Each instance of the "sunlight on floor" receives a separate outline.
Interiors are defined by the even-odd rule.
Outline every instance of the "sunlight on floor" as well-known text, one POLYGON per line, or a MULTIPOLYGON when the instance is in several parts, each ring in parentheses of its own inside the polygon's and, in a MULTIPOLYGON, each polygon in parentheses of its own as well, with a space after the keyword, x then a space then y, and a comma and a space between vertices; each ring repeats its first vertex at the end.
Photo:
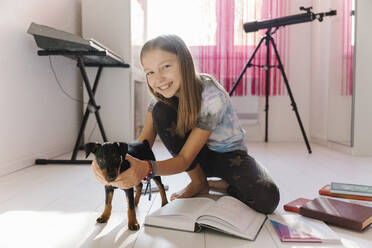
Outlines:
POLYGON ((0 215, 0 230, 1 236, 0 243, 0 247, 86 247, 99 247, 101 242, 110 240, 114 247, 124 246, 130 242, 134 242, 135 238, 130 238, 131 235, 136 233, 127 229, 127 221, 125 213, 113 213, 108 224, 96 224, 96 219, 100 214, 97 212, 61 212, 39 211, 9 211, 0 215))

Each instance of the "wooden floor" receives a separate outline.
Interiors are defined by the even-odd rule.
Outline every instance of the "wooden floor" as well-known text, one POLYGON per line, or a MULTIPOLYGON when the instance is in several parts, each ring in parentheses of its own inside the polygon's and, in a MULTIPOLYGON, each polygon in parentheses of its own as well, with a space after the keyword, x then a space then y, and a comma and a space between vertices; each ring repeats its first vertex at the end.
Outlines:
MULTIPOLYGON (((113 213, 107 225, 96 224, 96 219, 104 208, 104 187, 96 182, 88 165, 39 165, 27 168, 6 176, 0 177, 0 248, 17 247, 45 247, 49 248, 60 247, 136 247, 191 247, 195 248, 242 247, 258 247, 262 248, 279 247, 331 247, 372 248, 372 227, 361 233, 334 227, 330 227, 341 236, 343 245, 316 245, 312 246, 306 245, 291 244, 285 246, 278 241, 277 237, 268 231, 267 222, 255 242, 235 238, 209 230, 199 233, 191 233, 143 226, 144 216, 160 207, 160 195, 154 194, 150 202, 147 195, 142 197, 137 212, 137 217, 142 226, 138 232, 128 231, 127 226, 126 202, 124 192, 119 190, 115 191, 113 206, 113 213)), ((372 185, 372 157, 358 157, 345 154, 312 144, 313 154, 308 154, 305 145, 301 143, 253 143, 248 145, 249 153, 264 164, 278 184, 281 192, 281 200, 276 212, 284 212, 282 205, 299 197, 316 198, 318 189, 332 181, 346 182, 372 185)), ((185 173, 169 177, 163 177, 165 184, 169 185, 168 195, 183 188, 189 181, 185 173)), ((169 157, 168 153, 160 144, 156 144, 154 148, 157 159, 161 160, 169 157)))

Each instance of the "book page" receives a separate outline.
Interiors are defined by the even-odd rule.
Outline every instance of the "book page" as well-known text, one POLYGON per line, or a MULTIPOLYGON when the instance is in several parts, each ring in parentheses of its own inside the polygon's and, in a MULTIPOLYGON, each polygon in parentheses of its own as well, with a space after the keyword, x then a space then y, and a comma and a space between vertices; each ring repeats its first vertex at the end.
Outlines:
POLYGON ((208 221, 213 217, 214 219, 225 227, 225 231, 230 230, 238 231, 242 234, 254 237, 260 229, 262 225, 266 218, 264 214, 256 212, 256 211, 248 207, 247 205, 233 197, 229 196, 224 196, 219 199, 215 204, 205 210, 198 219, 197 222, 201 224, 213 224, 208 221))
POLYGON ((170 202, 166 205, 157 210, 153 213, 150 215, 157 216, 184 216, 194 219, 192 220, 196 220, 199 215, 207 208, 215 203, 215 201, 211 199, 207 198, 200 198, 194 197, 196 198, 174 199, 176 200, 170 202))
POLYGON ((196 220, 200 214, 202 212, 210 206, 216 202, 214 200, 207 198, 199 198, 195 197, 197 198, 177 199, 170 202, 149 215, 145 216, 145 225, 150 225, 162 227, 182 230, 193 231, 195 230, 195 224, 196 220))
POLYGON ((167 217, 161 216, 146 216, 145 219, 145 225, 159 227, 172 229, 193 232, 198 230, 195 230, 195 221, 191 219, 184 216, 165 216, 167 217))
POLYGON ((253 231, 249 233, 243 233, 239 231, 236 227, 213 216, 209 216, 205 215, 200 219, 198 219, 198 224, 202 227, 204 227, 216 230, 225 233, 233 235, 242 238, 250 240, 254 240, 258 230, 253 231))

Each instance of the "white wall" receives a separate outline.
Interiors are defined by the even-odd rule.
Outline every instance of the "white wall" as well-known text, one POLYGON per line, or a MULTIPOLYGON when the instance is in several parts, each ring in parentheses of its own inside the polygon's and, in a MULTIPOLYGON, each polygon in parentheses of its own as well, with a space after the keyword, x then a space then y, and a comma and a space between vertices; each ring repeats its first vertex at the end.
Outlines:
MULTIPOLYGON (((84 37, 90 37, 99 41, 124 59, 126 63, 130 64, 130 68, 104 68, 102 74, 97 91, 96 98, 97 104, 101 106, 100 112, 102 121, 108 141, 114 141, 133 142, 134 138, 134 80, 135 80, 133 71, 135 70, 133 56, 132 43, 133 33, 135 33, 131 28, 132 21, 134 21, 134 14, 131 10, 132 4, 138 4, 137 0, 135 2, 118 0, 82 0, 82 32, 84 37)), ((96 118, 92 115, 87 123, 87 127, 85 132, 86 142, 102 142, 102 138, 96 123, 96 118)), ((88 74, 93 81, 97 70, 95 69, 88 69, 88 74)), ((142 28, 139 23, 134 22, 138 25, 138 29, 142 28)), ((83 99, 88 99, 86 92, 83 99)), ((142 46, 143 42, 137 40, 142 46)))
MULTIPOLYGON (((330 128, 342 130, 346 130, 350 127, 345 127, 350 121, 335 123, 334 120, 335 110, 341 113, 348 112, 351 116, 349 107, 351 102, 345 103, 337 102, 336 106, 330 102, 332 84, 337 83, 337 78, 332 74, 332 68, 329 68, 335 63, 331 53, 332 39, 331 21, 337 22, 337 16, 332 18, 329 23, 314 23, 312 31, 312 69, 311 92, 310 103, 311 107, 310 116, 310 130, 313 141, 317 141, 330 147, 356 155, 372 155, 372 119, 371 98, 372 87, 370 74, 372 61, 372 50, 371 46, 372 42, 372 23, 370 20, 370 14, 372 10, 372 2, 369 0, 358 0, 356 3, 356 9, 355 13, 356 21, 355 56, 354 73, 355 73, 353 90, 354 96, 353 116, 349 117, 353 123, 353 127, 351 136, 354 147, 347 145, 338 145, 332 142, 333 138, 330 134, 330 128)), ((339 7, 341 6, 338 0, 328 1, 313 0, 314 12, 325 11, 339 7)))
POLYGON ((337 145, 351 151, 351 139, 352 105, 352 96, 341 94, 342 90, 342 64, 345 57, 342 44, 343 40, 343 1, 334 0, 325 1, 313 0, 313 11, 317 13, 327 11, 331 9, 338 11, 336 16, 328 17, 322 22, 315 21, 312 27, 312 67, 311 94, 310 103, 311 107, 310 116, 310 129, 313 140, 319 143, 326 144, 331 147, 337 145))
POLYGON ((354 101, 354 141, 353 154, 358 155, 372 155, 372 107, 371 109, 372 102, 371 97, 372 89, 371 76, 372 54, 372 23, 371 21, 372 1, 368 0, 358 0, 356 3, 356 34, 355 67, 354 101))
MULTIPOLYGON (((81 105, 67 98, 60 90, 51 71, 48 58, 36 55, 37 48, 32 36, 26 33, 31 22, 47 25, 73 33, 80 33, 80 1, 70 0, 49 1, 45 0, 21 1, 2 0, 0 4, 0 28, 1 32, 0 41, 1 52, 0 59, 1 76, 0 81, 1 88, 0 95, 1 116, 0 129, 0 175, 8 173, 33 164, 35 158, 49 158, 67 152, 72 151, 80 124, 81 114, 81 105)), ((69 59, 60 57, 51 57, 58 77, 65 90, 72 96, 76 98, 81 98, 81 90, 77 72, 76 63, 69 59)))
MULTIPOLYGON (((329 64, 330 58, 331 20, 327 18, 322 22, 315 21, 312 25, 312 68, 310 90, 310 134, 312 138, 323 141, 327 141, 328 103, 329 64)), ((327 11, 331 8, 331 1, 313 1, 313 11, 317 13, 327 11)))

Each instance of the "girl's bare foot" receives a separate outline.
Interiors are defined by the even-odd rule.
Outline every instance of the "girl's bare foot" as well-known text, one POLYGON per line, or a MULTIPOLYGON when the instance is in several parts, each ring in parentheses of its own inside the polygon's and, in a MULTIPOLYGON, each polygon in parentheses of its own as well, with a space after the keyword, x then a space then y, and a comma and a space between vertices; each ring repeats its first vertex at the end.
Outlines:
POLYGON ((209 187, 207 182, 205 181, 204 183, 198 182, 194 182, 192 181, 183 189, 182 190, 171 195, 170 200, 172 201, 177 198, 190 198, 196 195, 201 194, 207 194, 209 191, 209 187))
POLYGON ((209 191, 209 187, 204 173, 198 163, 195 168, 187 172, 191 179, 191 182, 183 189, 182 190, 171 195, 170 199, 171 201, 177 198, 189 198, 194 196, 198 194, 207 194, 209 191))
POLYGON ((222 180, 208 180, 208 184, 210 188, 218 189, 221 190, 225 190, 227 189, 229 185, 226 181, 221 179, 222 180))

